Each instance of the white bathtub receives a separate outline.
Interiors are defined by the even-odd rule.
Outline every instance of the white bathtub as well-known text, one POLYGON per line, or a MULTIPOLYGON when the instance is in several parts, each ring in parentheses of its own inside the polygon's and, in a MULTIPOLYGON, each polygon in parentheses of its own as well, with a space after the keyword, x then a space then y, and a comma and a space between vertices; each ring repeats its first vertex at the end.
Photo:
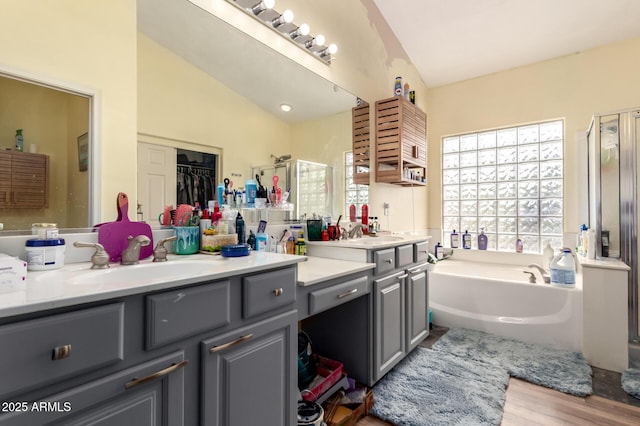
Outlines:
POLYGON ((582 351, 582 297, 581 276, 577 277, 576 289, 559 288, 544 284, 538 272, 535 272, 538 283, 531 285, 528 281, 529 274, 522 272, 530 269, 525 266, 474 262, 449 259, 438 263, 434 271, 429 273, 429 302, 433 312, 432 320, 435 325, 450 327, 463 327, 487 332, 528 342, 578 351, 582 351))

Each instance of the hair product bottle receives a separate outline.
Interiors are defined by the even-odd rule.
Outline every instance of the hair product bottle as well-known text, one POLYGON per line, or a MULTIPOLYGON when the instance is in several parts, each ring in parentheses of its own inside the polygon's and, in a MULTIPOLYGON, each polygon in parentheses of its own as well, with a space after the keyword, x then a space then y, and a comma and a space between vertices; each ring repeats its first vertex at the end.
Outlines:
POLYGON ((463 245, 463 249, 471 249, 471 235, 466 229, 463 235, 462 234, 463 245))
POLYGON ((450 236, 450 244, 451 248, 459 248, 459 235, 456 231, 454 228, 450 236))

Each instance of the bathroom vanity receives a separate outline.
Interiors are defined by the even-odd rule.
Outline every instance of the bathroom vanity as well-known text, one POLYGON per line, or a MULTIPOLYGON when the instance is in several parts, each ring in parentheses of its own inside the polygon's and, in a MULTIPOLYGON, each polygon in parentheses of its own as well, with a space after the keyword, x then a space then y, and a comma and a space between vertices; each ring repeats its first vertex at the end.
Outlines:
POLYGON ((168 262, 156 265, 148 260, 132 266, 113 265, 108 270, 90 270, 88 263, 70 264, 59 270, 29 273, 25 290, 0 296, 0 369, 3 379, 0 383, 0 425, 87 424, 247 425, 251 424, 296 425, 298 325, 314 336, 313 349, 342 362, 350 376, 371 386, 428 334, 426 275, 414 267, 423 260, 420 253, 426 242, 403 239, 388 245, 359 248, 366 260, 359 262, 258 252, 239 259, 205 255, 171 256, 168 262))

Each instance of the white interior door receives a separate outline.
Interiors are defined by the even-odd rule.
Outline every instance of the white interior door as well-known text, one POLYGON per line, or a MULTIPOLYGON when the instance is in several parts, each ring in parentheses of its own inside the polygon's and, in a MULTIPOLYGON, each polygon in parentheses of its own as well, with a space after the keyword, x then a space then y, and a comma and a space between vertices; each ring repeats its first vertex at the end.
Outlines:
POLYGON ((137 178, 138 182, 137 192, 138 196, 138 201, 142 206, 145 221, 155 228, 159 228, 158 216, 163 210, 165 206, 170 205, 176 206, 176 185, 177 157, 175 148, 142 142, 138 142, 137 178))

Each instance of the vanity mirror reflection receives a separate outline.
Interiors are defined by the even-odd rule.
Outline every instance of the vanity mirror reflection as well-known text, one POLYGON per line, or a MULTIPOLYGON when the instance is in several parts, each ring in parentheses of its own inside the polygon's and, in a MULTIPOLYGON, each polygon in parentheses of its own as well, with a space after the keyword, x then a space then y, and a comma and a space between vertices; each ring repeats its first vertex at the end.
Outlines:
MULTIPOLYGON (((138 0, 138 31, 220 82, 290 127, 290 149, 284 146, 270 152, 289 152, 295 158, 333 165, 335 187, 334 211, 343 212, 343 153, 351 148, 351 110, 356 104, 356 97, 318 74, 230 24, 186 0, 138 0), (283 98, 295 107, 288 115, 278 109, 283 98)), ((49 207, 22 209, 0 208, 0 221, 5 225, 0 237, 15 231, 30 233, 31 224, 37 222, 55 222, 62 231, 69 228, 85 228, 101 221, 99 203, 102 198, 99 182, 92 178, 99 161, 94 145, 97 141, 92 131, 100 117, 93 105, 96 94, 71 86, 77 82, 59 83, 13 74, 14 70, 0 69, 0 80, 20 88, 8 90, 4 85, 0 91, 0 149, 13 149, 15 130, 23 127, 25 153, 33 143, 38 153, 49 157, 49 207), (78 138, 87 133, 88 164, 87 171, 81 171, 78 155, 78 138), (37 122, 19 122, 12 112, 29 112, 33 118, 43 119, 45 110, 55 113, 51 118, 37 122), (52 98, 52 105, 41 103, 44 98, 52 98), (32 90, 41 94, 28 95, 22 90, 32 90)), ((248 150, 239 148, 236 141, 211 135, 210 146, 203 147, 197 139, 194 146, 182 144, 174 147, 206 152, 220 153, 220 176, 230 175, 238 168, 244 175, 241 180, 248 178, 251 166, 271 161, 267 154, 246 160, 239 157, 248 150)), ((157 216, 157 210, 144 215, 148 222, 157 216)), ((171 135, 159 134, 166 137, 162 142, 173 141, 171 135)), ((129 194, 132 200, 139 201, 135 194, 129 194)), ((260 140, 251 140, 252 144, 260 145, 260 140)), ((139 104, 144 106, 145 100, 139 98, 139 104)), ((158 85, 155 90, 162 91, 163 87, 158 85)))
POLYGON ((62 228, 84 228, 88 226, 90 214, 89 185, 92 168, 89 160, 90 96, 56 88, 0 72, 0 148, 2 152, 2 169, 0 177, 0 220, 4 227, 3 235, 7 235, 13 231, 30 231, 33 222, 55 223, 62 228), (16 152, 14 136, 17 129, 23 129, 23 153, 16 152))

